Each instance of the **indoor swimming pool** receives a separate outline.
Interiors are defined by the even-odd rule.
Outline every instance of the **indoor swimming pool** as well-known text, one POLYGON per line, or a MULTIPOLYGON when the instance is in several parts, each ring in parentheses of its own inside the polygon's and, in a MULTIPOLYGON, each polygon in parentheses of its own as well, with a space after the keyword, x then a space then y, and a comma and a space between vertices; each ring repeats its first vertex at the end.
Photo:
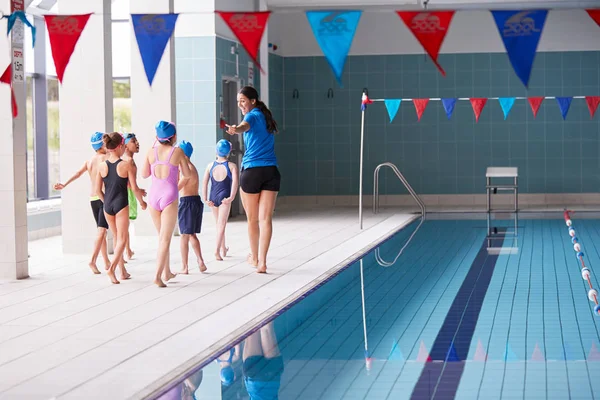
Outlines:
MULTIPOLYGON (((565 220, 559 219, 519 219, 517 238, 508 234, 509 220, 498 231, 500 239, 488 241, 486 220, 426 220, 422 224, 417 220, 359 261, 350 266, 216 358, 162 395, 161 399, 516 399, 592 399, 600 397, 600 317, 594 315, 594 303, 588 299, 588 283, 582 279, 581 268, 565 220), (417 232, 401 256, 393 263, 399 251, 417 228, 417 232)), ((577 216, 572 222, 591 272, 591 282, 597 290, 600 261, 600 221, 577 216)))

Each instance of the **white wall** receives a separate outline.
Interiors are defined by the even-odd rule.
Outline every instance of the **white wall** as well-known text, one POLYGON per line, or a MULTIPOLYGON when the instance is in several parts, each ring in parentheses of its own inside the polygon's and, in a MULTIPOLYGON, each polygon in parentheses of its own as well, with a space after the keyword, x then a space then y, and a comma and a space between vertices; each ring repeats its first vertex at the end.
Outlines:
MULTIPOLYGON (((423 49, 395 12, 391 11, 363 12, 350 53, 352 55, 405 54, 423 54, 423 49)), ((600 51, 600 29, 584 10, 551 10, 548 16, 538 51, 600 51)), ((490 11, 459 11, 455 15, 440 53, 506 52, 490 11)), ((279 46, 278 54, 284 56, 316 56, 322 53, 314 37, 304 12, 273 13, 269 27, 269 40, 279 46)))
POLYGON ((175 8, 175 13, 181 13, 178 18, 174 35, 177 37, 197 37, 214 35, 215 29, 215 17, 214 13, 215 7, 215 0, 176 0, 174 4, 175 8))

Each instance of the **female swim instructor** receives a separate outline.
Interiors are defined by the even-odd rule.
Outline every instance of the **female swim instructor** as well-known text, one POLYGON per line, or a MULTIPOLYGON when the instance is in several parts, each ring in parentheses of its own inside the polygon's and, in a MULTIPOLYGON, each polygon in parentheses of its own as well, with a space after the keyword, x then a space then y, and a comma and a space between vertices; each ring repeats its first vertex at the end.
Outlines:
POLYGON ((243 157, 240 181, 242 203, 248 220, 248 231, 251 253, 248 257, 248 261, 257 268, 257 273, 266 273, 267 267, 266 259, 272 235, 272 217, 278 192, 280 188, 280 175, 274 149, 274 135, 277 131, 277 124, 270 111, 263 102, 259 100, 257 91, 252 87, 246 86, 241 89, 237 96, 238 106, 244 116, 243 122, 238 125, 227 125, 227 133, 232 135, 242 133, 246 149, 243 157))

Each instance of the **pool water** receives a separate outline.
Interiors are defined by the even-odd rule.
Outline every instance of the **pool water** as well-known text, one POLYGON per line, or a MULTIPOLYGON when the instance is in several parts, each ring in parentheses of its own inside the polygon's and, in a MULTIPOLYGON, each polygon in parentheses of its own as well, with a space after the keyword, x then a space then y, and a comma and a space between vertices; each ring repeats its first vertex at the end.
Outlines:
MULTIPOLYGON (((162 398, 232 399, 600 399, 600 317, 593 315, 593 303, 588 300, 588 286, 581 276, 581 268, 563 220, 520 219, 517 239, 507 234, 490 244, 486 237, 486 222, 479 220, 427 220, 421 225, 402 255, 392 264, 399 250, 419 225, 417 221, 348 268, 210 363, 166 394, 162 398)), ((586 264, 592 271, 592 284, 598 289, 600 257, 600 220, 573 219, 585 257, 586 264)))

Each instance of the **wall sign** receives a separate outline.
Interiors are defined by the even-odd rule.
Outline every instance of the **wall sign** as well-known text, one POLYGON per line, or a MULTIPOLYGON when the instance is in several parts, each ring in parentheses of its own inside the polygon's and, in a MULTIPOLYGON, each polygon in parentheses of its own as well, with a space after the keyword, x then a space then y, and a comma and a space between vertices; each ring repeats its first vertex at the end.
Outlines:
POLYGON ((13 61, 12 66, 13 64, 13 82, 17 82, 21 83, 24 82, 24 63, 23 50, 14 48, 13 51, 13 58, 12 56, 13 61))

